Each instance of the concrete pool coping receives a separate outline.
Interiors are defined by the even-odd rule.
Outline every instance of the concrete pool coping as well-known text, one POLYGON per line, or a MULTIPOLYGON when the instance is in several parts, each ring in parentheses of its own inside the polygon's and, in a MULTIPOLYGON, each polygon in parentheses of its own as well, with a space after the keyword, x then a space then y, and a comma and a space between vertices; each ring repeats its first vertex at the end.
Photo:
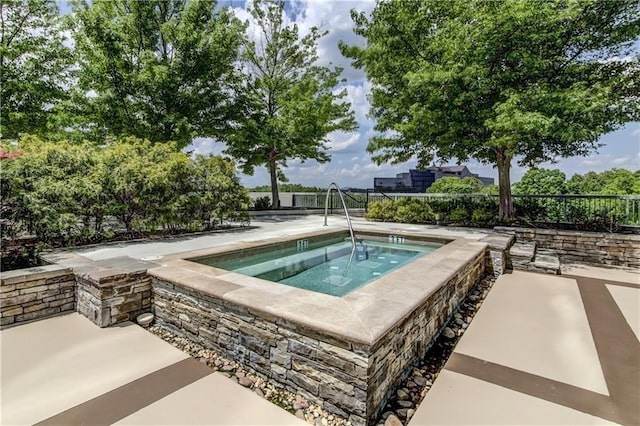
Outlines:
POLYGON ((460 238, 456 239, 436 234, 396 231, 376 231, 355 229, 356 234, 399 235, 413 240, 432 241, 439 243, 449 242, 434 251, 342 297, 337 297, 288 286, 196 263, 188 259, 229 252, 276 245, 287 241, 347 232, 343 228, 318 231, 252 242, 242 242, 229 246, 204 249, 170 255, 156 261, 159 267, 147 270, 151 276, 214 298, 221 299, 247 308, 250 313, 269 318, 277 322, 289 322, 337 339, 342 343, 373 346, 391 329, 406 318, 445 283, 462 271, 464 267, 479 256, 483 256, 488 246, 486 243, 460 238))

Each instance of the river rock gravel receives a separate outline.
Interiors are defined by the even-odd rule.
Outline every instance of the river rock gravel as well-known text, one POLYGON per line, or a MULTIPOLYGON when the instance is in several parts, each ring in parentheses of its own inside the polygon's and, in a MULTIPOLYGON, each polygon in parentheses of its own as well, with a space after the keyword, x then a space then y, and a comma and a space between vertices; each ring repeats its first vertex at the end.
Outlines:
MULTIPOLYGON (((415 365, 411 373, 397 388, 376 423, 379 426, 395 426, 406 425, 414 414, 417 407, 427 394, 460 338, 464 333, 495 281, 494 276, 487 276, 473 288, 438 336, 422 361, 415 365)), ((189 355, 245 387, 253 390, 257 395, 266 399, 313 425, 322 426, 351 426, 350 422, 346 419, 326 411, 302 397, 264 380, 251 369, 225 358, 214 351, 190 341, 163 327, 153 325, 148 330, 189 355)))

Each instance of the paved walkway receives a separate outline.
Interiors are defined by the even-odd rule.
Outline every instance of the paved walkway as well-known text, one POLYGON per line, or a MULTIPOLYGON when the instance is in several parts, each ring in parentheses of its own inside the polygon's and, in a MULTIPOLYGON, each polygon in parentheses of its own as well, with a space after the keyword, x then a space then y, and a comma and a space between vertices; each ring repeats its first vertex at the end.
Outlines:
POLYGON ((206 366, 136 325, 129 323, 102 329, 96 326, 77 313, 73 313, 0 331, 1 378, 0 407, 0 425, 78 425, 82 424, 105 425, 111 424, 134 425, 304 425, 302 421, 206 366))
POLYGON ((499 277, 481 308, 411 421, 410 425, 490 425, 549 424, 586 425, 617 424, 640 425, 640 275, 619 270, 576 266, 564 269, 562 276, 545 275, 518 271, 499 277))

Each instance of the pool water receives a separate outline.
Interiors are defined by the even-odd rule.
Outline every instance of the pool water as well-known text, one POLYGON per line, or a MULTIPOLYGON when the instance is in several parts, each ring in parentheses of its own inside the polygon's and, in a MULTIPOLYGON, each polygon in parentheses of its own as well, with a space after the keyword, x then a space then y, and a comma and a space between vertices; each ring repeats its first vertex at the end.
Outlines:
POLYGON ((335 296, 343 296, 410 262, 435 250, 439 246, 410 244, 371 240, 359 241, 354 251, 351 241, 340 240, 319 247, 298 242, 298 248, 274 250, 275 251, 223 261, 202 259, 198 262, 219 268, 291 286, 335 296))

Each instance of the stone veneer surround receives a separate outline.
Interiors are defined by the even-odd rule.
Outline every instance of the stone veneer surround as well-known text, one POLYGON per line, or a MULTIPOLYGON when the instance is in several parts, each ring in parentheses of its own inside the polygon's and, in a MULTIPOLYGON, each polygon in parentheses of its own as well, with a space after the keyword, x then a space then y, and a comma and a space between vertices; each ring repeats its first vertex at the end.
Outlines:
POLYGON ((0 283, 0 326, 6 326, 48 317, 64 312, 75 310, 76 305, 75 284, 75 277, 73 271, 69 268, 57 265, 42 266, 3 272, 0 283))
MULTIPOLYGON (((340 298, 287 286, 207 266, 187 260, 232 251, 240 255, 246 251, 293 244, 300 239, 324 239, 347 234, 341 231, 330 233, 311 233, 297 236, 293 240, 284 238, 188 253, 164 258, 160 267, 151 270, 155 314, 160 324, 254 369, 259 373, 323 406, 327 410, 349 418, 353 424, 369 424, 381 413, 395 386, 410 372, 412 365, 424 356, 432 341, 470 289, 486 272, 487 243, 461 239, 452 241, 433 252, 340 298)), ((430 239, 402 232, 393 232, 407 240, 430 239)))
POLYGON ((502 227, 495 227, 493 231, 515 235, 517 242, 535 242, 539 248, 551 250, 557 254, 562 262, 572 262, 640 268, 640 235, 628 234, 593 232, 528 228, 502 227))

